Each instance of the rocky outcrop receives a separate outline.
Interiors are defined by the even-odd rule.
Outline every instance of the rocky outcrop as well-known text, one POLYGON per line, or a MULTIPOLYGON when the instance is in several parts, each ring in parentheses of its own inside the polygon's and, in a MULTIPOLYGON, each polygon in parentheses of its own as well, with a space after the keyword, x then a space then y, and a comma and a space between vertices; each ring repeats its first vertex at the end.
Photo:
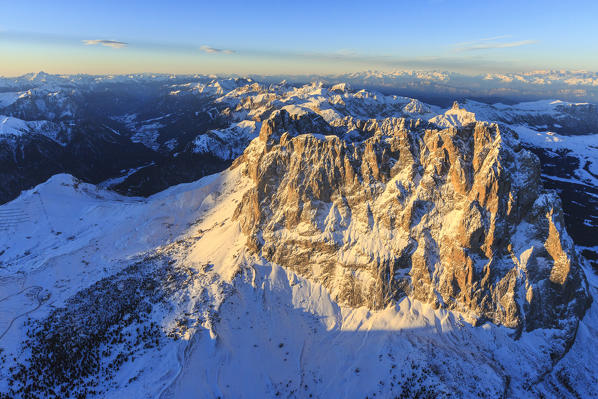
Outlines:
POLYGON ((572 334, 589 301, 585 280, 571 240, 565 231, 560 201, 557 194, 543 190, 540 181, 540 165, 536 156, 520 147, 514 135, 493 124, 478 122, 459 128, 437 129, 423 122, 392 118, 375 122, 351 122, 364 137, 359 141, 350 141, 333 134, 326 136, 300 133, 316 133, 321 121, 312 114, 290 115, 283 110, 275 112, 262 126, 260 134, 232 166, 241 168, 256 183, 237 207, 235 215, 248 239, 249 248, 269 260, 325 285, 336 300, 347 305, 381 308, 406 295, 440 307, 461 311, 477 322, 489 321, 522 331, 540 328, 560 328, 572 334))

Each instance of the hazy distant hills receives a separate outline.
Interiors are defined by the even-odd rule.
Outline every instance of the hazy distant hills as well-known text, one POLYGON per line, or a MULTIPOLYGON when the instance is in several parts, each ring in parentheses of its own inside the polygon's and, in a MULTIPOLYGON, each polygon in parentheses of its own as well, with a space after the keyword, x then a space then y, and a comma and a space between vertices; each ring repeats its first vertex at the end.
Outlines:
POLYGON ((387 73, 372 71, 329 76, 256 76, 255 79, 270 81, 285 79, 291 82, 304 83, 317 80, 332 84, 346 82, 358 88, 366 88, 394 94, 398 93, 441 105, 448 106, 452 100, 468 98, 492 103, 501 102, 513 103, 550 98, 572 101, 581 101, 598 102, 598 73, 585 71, 547 70, 521 73, 490 73, 482 75, 467 75, 451 72, 401 71, 387 73))

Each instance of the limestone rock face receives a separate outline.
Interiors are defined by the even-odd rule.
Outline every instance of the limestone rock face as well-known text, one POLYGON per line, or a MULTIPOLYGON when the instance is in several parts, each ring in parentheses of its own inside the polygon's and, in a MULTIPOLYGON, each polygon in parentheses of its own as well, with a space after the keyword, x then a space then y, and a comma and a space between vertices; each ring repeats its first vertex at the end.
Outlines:
POLYGON ((572 335, 589 302, 586 283, 571 240, 565 231, 560 201, 557 194, 543 190, 540 181, 540 165, 535 155, 521 148, 514 134, 494 124, 475 122, 459 128, 437 129, 424 122, 393 118, 375 122, 346 120, 346 129, 361 132, 360 140, 344 139, 335 134, 326 136, 302 133, 333 133, 337 132, 312 114, 292 115, 280 110, 263 123, 259 138, 255 139, 233 166, 241 168, 255 183, 237 207, 235 215, 248 239, 248 247, 265 258, 323 284, 340 303, 379 309, 406 295, 440 307, 461 311, 477 322, 489 321, 522 331, 540 328, 560 328, 572 335))

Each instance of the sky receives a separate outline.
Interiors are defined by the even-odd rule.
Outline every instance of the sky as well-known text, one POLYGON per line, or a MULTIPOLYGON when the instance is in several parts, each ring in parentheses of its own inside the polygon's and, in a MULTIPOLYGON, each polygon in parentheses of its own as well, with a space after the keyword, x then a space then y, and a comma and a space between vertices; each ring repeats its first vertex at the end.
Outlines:
POLYGON ((0 76, 15 76, 30 72, 109 74, 141 72, 247 74, 330 74, 371 70, 432 70, 479 74, 490 72, 520 72, 541 69, 561 69, 598 71, 598 1, 510 0, 491 1, 483 0, 338 1, 312 0, 245 1, 83 0, 0 0, 0 7, 3 17, 0 21, 0 76))

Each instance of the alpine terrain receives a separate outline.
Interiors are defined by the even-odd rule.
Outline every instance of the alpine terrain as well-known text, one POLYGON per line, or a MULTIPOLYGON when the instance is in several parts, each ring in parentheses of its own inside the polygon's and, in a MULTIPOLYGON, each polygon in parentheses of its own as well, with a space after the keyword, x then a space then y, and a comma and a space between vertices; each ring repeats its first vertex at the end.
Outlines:
POLYGON ((40 73, 0 80, 0 398, 496 398, 598 398, 598 105, 588 103, 547 100, 491 102, 449 94, 424 101, 398 95, 389 88, 396 79, 460 81, 454 76, 372 73, 283 80, 195 75, 52 75, 40 73))

